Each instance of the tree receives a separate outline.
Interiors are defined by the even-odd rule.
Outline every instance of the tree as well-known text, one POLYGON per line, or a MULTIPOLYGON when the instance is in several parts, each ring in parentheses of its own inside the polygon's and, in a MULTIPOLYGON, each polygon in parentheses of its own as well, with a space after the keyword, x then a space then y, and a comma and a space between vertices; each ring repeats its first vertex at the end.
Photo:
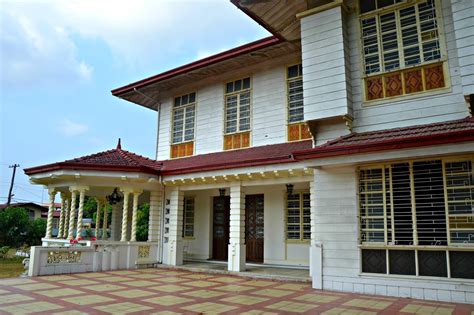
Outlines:
POLYGON ((149 204, 144 204, 139 206, 137 213, 137 241, 147 241, 148 239, 148 231, 149 209, 149 204))
POLYGON ((28 213, 26 209, 18 207, 8 207, 0 212, 0 244, 9 246, 14 247, 18 247, 24 244, 25 239, 30 227, 30 221, 28 213))
POLYGON ((45 219, 37 218, 38 219, 31 220, 29 223, 29 227, 28 231, 26 235, 25 243, 29 246, 32 246, 41 245, 41 239, 45 236, 46 232, 47 222, 45 219))

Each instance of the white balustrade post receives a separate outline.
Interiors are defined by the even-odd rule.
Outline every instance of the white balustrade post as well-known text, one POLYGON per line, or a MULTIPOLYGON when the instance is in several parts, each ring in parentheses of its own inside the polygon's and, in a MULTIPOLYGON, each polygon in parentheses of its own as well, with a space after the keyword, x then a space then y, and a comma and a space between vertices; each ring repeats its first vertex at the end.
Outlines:
POLYGON ((158 242, 160 238, 160 232, 161 234, 160 227, 161 222, 160 220, 161 216, 162 202, 163 202, 162 197, 162 191, 150 191, 150 208, 149 212, 148 231, 148 242, 158 242))
POLYGON ((96 214, 96 221, 95 236, 98 241, 99 238, 100 223, 101 207, 101 202, 99 198, 96 198, 97 211, 96 214))
POLYGON ((65 217, 66 213, 65 214, 67 207, 66 203, 67 201, 67 197, 65 193, 61 192, 60 196, 61 198, 61 205, 60 218, 59 222, 57 238, 63 238, 63 233, 65 217))
POLYGON ((70 188, 71 194, 70 213, 69 218, 68 235, 68 239, 70 240, 74 238, 74 234, 75 218, 75 211, 76 203, 77 191, 73 188, 72 187, 70 188))
POLYGON ((130 190, 124 189, 126 190, 122 190, 124 196, 123 201, 122 223, 121 232, 121 240, 119 241, 126 242, 127 240, 128 220, 128 214, 129 198, 130 190))
POLYGON ((240 183, 230 186, 230 231, 228 255, 228 270, 239 272, 245 270, 246 256, 245 233, 245 195, 242 187, 240 183))
POLYGON ((138 203, 138 198, 141 193, 141 192, 135 191, 133 193, 133 198, 132 217, 131 237, 131 240, 129 241, 136 242, 137 221, 138 203))
POLYGON ((182 265, 183 263, 183 250, 182 233, 183 219, 184 197, 184 193, 178 189, 180 187, 174 187, 170 194, 169 236, 168 249, 168 264, 173 266, 182 265))
POLYGON ((107 232, 108 218, 108 205, 107 200, 104 204, 104 214, 103 223, 102 236, 102 240, 107 240, 107 236, 108 236, 107 232))
POLYGON ((47 220, 47 225, 45 238, 49 239, 52 238, 52 228, 55 205, 54 202, 56 193, 55 189, 51 188, 48 190, 50 206, 49 204, 49 206, 47 220))
POLYGON ((83 227, 83 219, 84 205, 85 193, 87 189, 88 188, 82 187, 81 187, 79 191, 79 206, 77 222, 77 227, 76 238, 80 238, 82 233, 83 227))

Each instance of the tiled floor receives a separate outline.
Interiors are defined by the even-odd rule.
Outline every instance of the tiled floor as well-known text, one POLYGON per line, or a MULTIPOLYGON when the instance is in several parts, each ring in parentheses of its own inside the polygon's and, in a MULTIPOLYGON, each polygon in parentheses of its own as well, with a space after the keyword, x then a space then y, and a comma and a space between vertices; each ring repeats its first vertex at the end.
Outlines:
POLYGON ((33 313, 50 314, 127 314, 131 313, 154 314, 325 314, 459 314, 474 315, 474 305, 458 304, 364 295, 314 290, 308 283, 250 279, 227 275, 196 273, 163 269, 145 269, 134 271, 116 271, 97 273, 74 274, 66 276, 54 276, 0 280, 0 314, 29 314, 33 313))

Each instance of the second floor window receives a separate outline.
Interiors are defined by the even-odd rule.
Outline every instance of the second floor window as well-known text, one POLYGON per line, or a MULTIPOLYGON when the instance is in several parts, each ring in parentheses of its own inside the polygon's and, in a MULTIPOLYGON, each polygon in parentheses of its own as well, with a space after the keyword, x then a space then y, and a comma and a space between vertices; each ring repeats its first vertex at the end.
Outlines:
POLYGON ((228 134, 243 132, 251 130, 250 118, 251 116, 250 109, 250 96, 251 90, 250 83, 250 78, 246 78, 238 80, 226 84, 225 105, 225 133, 228 134))
POLYGON ((302 64, 287 67, 287 80, 288 102, 288 123, 300 122, 304 120, 303 95, 303 85, 302 68, 302 64))
POLYGON ((363 70, 366 76, 366 100, 371 100, 425 91, 445 87, 445 83, 443 66, 440 62, 442 58, 442 50, 440 38, 440 31, 441 19, 438 0, 413 1, 391 0, 384 1, 368 0, 360 0, 361 14, 360 18, 363 61, 363 70))
POLYGON ((192 93, 184 95, 175 98, 174 102, 173 115, 173 128, 172 143, 176 144, 184 142, 193 141, 194 140, 195 120, 195 109, 196 93, 192 93))

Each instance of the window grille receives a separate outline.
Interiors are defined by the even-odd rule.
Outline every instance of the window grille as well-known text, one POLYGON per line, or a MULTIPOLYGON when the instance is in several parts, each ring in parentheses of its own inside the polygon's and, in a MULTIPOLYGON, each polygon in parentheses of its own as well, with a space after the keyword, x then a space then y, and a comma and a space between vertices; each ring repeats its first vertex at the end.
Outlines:
POLYGON ((195 203, 195 199, 193 198, 185 198, 184 200, 183 225, 183 237, 187 237, 191 238, 194 237, 194 225, 195 203))
POLYGON ((195 111, 196 93, 192 93, 184 95, 175 98, 174 102, 173 117, 173 128, 172 143, 175 144, 194 140, 195 120, 195 111))
POLYGON ((226 106, 225 125, 225 133, 228 134, 242 132, 251 130, 250 129, 250 78, 246 78, 227 83, 226 86, 225 102, 226 106))
POLYGON ((302 64, 287 67, 287 80, 288 102, 288 124, 304 121, 303 95, 303 91, 302 68, 302 64))
POLYGON ((286 206, 287 213, 286 224, 286 234, 287 240, 294 240, 299 241, 310 240, 311 236, 310 201, 310 192, 295 192, 287 195, 286 206))

